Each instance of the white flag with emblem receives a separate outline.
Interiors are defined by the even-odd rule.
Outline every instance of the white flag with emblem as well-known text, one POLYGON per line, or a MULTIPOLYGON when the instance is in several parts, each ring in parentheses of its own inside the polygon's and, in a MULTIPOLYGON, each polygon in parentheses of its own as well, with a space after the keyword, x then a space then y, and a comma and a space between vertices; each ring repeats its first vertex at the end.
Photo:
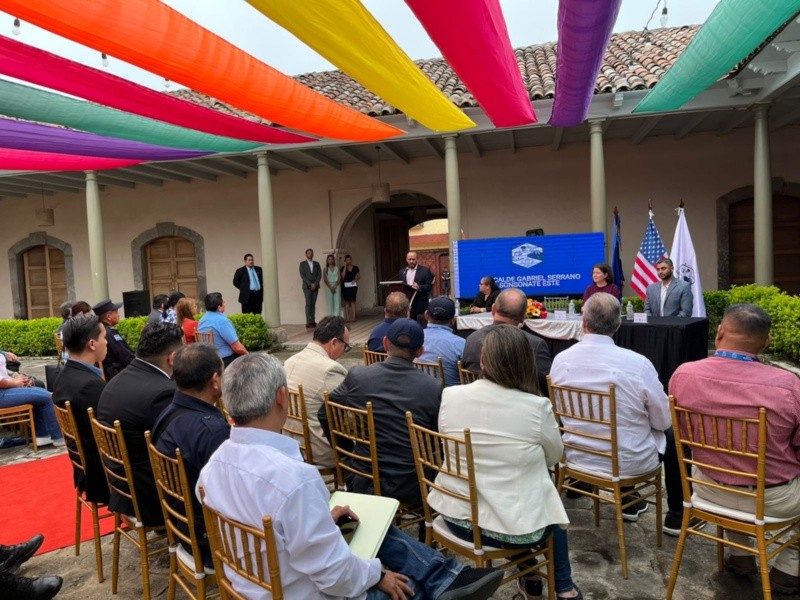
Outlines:
POLYGON ((693 300, 692 317, 705 317, 706 313, 700 276, 697 264, 696 256, 688 226, 685 216, 684 209, 678 207, 678 221, 673 241, 670 257, 674 264, 674 277, 685 281, 691 285, 693 300))

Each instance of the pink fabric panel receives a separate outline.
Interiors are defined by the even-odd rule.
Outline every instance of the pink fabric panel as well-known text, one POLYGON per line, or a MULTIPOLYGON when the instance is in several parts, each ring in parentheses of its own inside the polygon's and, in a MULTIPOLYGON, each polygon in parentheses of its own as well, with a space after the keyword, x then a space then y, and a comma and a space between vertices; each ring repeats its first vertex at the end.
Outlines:
POLYGON ((463 81, 496 127, 518 126, 533 123, 537 121, 514 54, 501 8, 498 0, 406 0, 407 4, 422 24, 447 61, 463 81))
POLYGON ((49 153, 23 150, 13 150, 0 148, 0 169, 9 170, 56 171, 106 170, 127 167, 139 164, 144 161, 138 160, 116 159, 89 157, 66 154, 49 153))
POLYGON ((138 115, 212 134, 265 143, 293 143, 313 141, 314 138, 292 133, 212 110, 193 103, 158 92, 110 74, 26 45, 4 36, 0 36, 0 73, 12 77, 138 115))

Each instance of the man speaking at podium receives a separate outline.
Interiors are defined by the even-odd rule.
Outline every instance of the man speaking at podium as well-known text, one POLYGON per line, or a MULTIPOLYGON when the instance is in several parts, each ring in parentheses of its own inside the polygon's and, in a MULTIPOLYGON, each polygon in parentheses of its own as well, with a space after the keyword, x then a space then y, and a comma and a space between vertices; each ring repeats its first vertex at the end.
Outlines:
POLYGON ((406 267, 401 269, 395 277, 395 279, 403 282, 411 300, 410 313, 410 318, 416 320, 418 316, 423 316, 428 307, 429 295, 432 289, 433 279, 433 274, 430 269, 417 263, 417 252, 411 251, 406 254, 406 267))

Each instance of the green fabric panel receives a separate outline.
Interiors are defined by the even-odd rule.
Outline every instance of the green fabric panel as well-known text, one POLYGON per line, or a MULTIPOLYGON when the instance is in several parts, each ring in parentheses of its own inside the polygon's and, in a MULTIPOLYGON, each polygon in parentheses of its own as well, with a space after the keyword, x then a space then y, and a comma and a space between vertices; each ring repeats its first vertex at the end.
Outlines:
POLYGON ((800 0, 721 0, 689 45, 659 82, 634 110, 635 113, 676 110, 712 85, 759 47, 772 34, 800 11, 800 0))
POLYGON ((208 134, 121 111, 90 102, 0 79, 0 114, 30 121, 55 124, 96 134, 176 148, 214 152, 243 152, 262 146, 262 144, 208 134))

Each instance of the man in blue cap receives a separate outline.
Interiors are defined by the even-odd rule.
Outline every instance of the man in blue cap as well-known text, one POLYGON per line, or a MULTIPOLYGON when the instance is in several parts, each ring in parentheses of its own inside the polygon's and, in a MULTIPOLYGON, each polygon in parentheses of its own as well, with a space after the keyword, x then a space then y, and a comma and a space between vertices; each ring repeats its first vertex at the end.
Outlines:
POLYGON ((453 332, 455 317, 455 302, 446 296, 438 296, 430 301, 428 308, 425 312, 425 317, 428 324, 424 332, 424 352, 419 359, 424 362, 437 362, 438 358, 442 358, 444 373, 444 380, 445 386, 460 385, 460 379, 458 369, 458 363, 462 358, 464 351, 466 340, 453 332))

